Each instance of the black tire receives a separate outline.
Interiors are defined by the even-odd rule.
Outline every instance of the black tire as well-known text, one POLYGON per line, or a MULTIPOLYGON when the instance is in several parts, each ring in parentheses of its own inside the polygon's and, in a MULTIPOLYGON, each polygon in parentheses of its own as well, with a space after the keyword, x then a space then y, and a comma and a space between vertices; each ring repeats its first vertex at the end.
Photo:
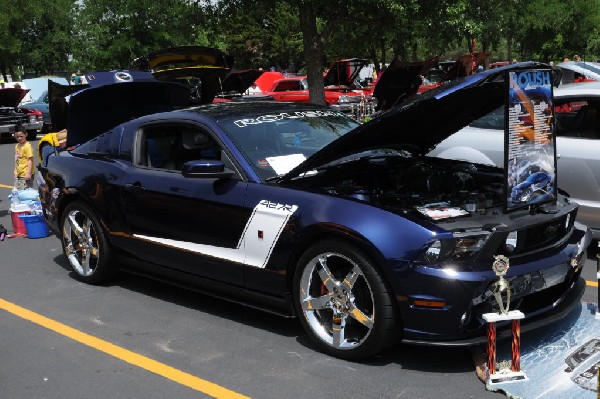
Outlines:
POLYGON ((30 141, 35 141, 37 138, 37 130, 28 130, 27 133, 27 140, 30 141))
POLYGON ((63 252, 68 260, 77 280, 90 284, 98 284, 111 279, 115 275, 117 268, 115 264, 110 246, 96 214, 89 206, 80 201, 76 201, 66 206, 61 219, 61 237, 63 252))
POLYGON ((330 239, 322 241, 310 247, 299 260, 294 277, 294 304, 302 326, 322 351, 335 357, 350 360, 360 360, 378 353, 398 342, 400 335, 400 320, 392 300, 392 296, 385 284, 381 275, 367 255, 357 248, 342 241, 330 239), (333 328, 337 324, 338 328, 333 328))

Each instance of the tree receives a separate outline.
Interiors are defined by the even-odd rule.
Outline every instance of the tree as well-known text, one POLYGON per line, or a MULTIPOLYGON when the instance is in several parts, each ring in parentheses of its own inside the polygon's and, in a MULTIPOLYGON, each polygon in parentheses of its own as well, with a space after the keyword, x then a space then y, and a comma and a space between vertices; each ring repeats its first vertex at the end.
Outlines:
POLYGON ((211 14, 216 22, 210 27, 214 30, 214 34, 223 36, 224 51, 235 57, 236 63, 236 68, 254 68, 274 66, 280 69, 298 68, 304 61, 302 50, 302 36, 298 16, 298 10, 287 2, 279 1, 273 2, 261 1, 255 2, 232 1, 221 3, 219 7, 211 8, 211 14))
POLYGON ((97 70, 127 68, 133 59, 162 48, 195 43, 198 34, 197 27, 201 22, 201 14, 185 0, 164 0, 160 2, 148 2, 144 0, 83 0, 76 24, 78 46, 73 48, 74 64, 83 69, 92 68, 97 70), (192 12, 197 18, 191 26, 189 17, 192 12))
POLYGON ((68 70, 70 49, 74 44, 73 32, 74 12, 77 7, 75 0, 44 0, 43 5, 44 12, 31 19, 24 26, 22 41, 23 64, 29 73, 35 76, 50 74, 68 70))
POLYGON ((325 44, 331 36, 333 31, 343 24, 355 24, 359 21, 364 22, 364 10, 376 7, 379 2, 372 0, 332 0, 325 2, 321 0, 289 0, 299 8, 300 26, 303 34, 304 54, 307 65, 307 77, 310 90, 310 102, 325 105, 325 94, 323 83, 324 55, 325 44))
POLYGON ((590 44, 598 34, 600 14, 600 6, 591 7, 588 3, 578 0, 564 0, 559 2, 548 0, 531 0, 523 3, 516 25, 517 29, 516 40, 521 43, 522 58, 539 60, 547 62, 553 60, 560 61, 566 57, 571 58, 576 54, 586 58, 592 56, 587 52, 591 49, 590 44))
POLYGON ((14 80, 21 79, 24 71, 35 75, 50 74, 65 69, 68 63, 68 51, 71 41, 72 12, 77 0, 5 0, 5 6, 0 16, 0 71, 5 79, 9 73, 14 80))

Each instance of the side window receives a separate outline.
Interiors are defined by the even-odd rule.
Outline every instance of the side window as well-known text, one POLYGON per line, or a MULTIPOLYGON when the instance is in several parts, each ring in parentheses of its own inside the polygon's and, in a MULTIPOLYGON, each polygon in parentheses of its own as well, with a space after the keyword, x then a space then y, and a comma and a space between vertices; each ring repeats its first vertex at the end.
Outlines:
POLYGON ((501 107, 488 114, 472 122, 469 126, 483 129, 502 130, 504 129, 504 107, 501 107))
POLYGON ((236 170, 218 142, 207 132, 196 126, 192 126, 179 124, 173 125, 163 124, 145 127, 139 136, 139 143, 140 155, 138 163, 143 166, 165 170, 180 171, 186 162, 196 160, 219 160, 223 162, 226 168, 236 170))
POLYGON ((557 136, 590 139, 596 139, 600 138, 600 101, 584 100, 571 100, 567 101, 556 101, 555 105, 556 131, 557 136))
POLYGON ((290 91, 301 90, 301 84, 299 81, 293 80, 286 80, 278 83, 274 90, 275 92, 290 91))
POLYGON ((177 133, 172 126, 161 125, 144 128, 139 144, 140 155, 138 163, 144 166, 160 169, 175 169, 174 164, 170 163, 172 148, 174 147, 177 137, 177 133))

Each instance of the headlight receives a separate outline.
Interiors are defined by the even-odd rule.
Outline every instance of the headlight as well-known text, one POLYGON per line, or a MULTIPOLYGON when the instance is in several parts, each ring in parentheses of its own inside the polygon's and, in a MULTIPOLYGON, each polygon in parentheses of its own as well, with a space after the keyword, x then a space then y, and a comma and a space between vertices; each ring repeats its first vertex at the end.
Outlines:
POLYGON ((507 236, 505 242, 505 247, 506 251, 510 253, 514 251, 516 249, 518 240, 518 232, 516 231, 511 231, 507 236))
POLYGON ((455 233, 453 239, 442 239, 433 241, 427 248, 423 256, 423 261, 428 264, 443 262, 449 260, 466 260, 477 254, 483 247, 490 233, 477 232, 479 233, 455 233))
POLYGON ((340 96, 338 100, 339 105, 340 104, 351 103, 355 103, 360 102, 360 97, 358 96, 340 96))
POLYGON ((458 260, 464 260, 472 257, 480 251, 483 247, 486 241, 489 236, 489 233, 479 233, 475 234, 455 234, 455 247, 453 255, 452 253, 452 258, 458 260))
POLYGON ((424 256, 425 261, 428 263, 434 263, 439 260, 442 245, 440 240, 436 240, 427 250, 424 256))
POLYGON ((452 253, 454 249, 454 239, 440 239, 432 242, 426 250, 423 256, 423 261, 428 264, 431 264, 444 261, 448 259, 452 253))

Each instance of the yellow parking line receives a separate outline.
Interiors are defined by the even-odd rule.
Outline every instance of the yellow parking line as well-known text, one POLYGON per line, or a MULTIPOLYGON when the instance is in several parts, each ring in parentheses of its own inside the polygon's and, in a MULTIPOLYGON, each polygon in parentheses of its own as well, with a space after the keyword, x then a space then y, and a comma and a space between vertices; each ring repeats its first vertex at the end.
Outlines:
POLYGON ((5 188, 7 188, 12 189, 13 187, 14 186, 3 185, 5 184, 0 184, 0 187, 5 188))
POLYGON ((0 298, 0 308, 19 317, 32 322, 104 353, 151 372, 195 390, 206 394, 215 398, 232 399, 250 399, 248 397, 174 368, 165 364, 133 352, 72 328, 66 325, 4 300, 0 298))
POLYGON ((586 280, 586 284, 590 286, 597 287, 598 287, 598 282, 597 282, 586 280))

